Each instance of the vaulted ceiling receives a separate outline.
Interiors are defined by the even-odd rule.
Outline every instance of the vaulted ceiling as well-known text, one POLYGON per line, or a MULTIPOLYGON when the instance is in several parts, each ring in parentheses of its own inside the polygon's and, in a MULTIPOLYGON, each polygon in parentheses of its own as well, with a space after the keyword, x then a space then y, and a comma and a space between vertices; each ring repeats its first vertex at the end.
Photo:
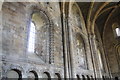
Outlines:
POLYGON ((87 25, 88 23, 88 21, 92 23, 92 22, 96 22, 95 23, 97 26, 99 30, 101 37, 102 37, 104 31, 104 27, 106 23, 106 21, 107 21, 109 16, 111 15, 114 16, 115 15, 117 19, 117 15, 118 17, 120 13, 120 8, 119 10, 120 5, 119 2, 77 2, 77 3, 79 6, 81 10, 84 17, 84 19, 87 25), (113 12, 111 11, 116 10, 113 12))

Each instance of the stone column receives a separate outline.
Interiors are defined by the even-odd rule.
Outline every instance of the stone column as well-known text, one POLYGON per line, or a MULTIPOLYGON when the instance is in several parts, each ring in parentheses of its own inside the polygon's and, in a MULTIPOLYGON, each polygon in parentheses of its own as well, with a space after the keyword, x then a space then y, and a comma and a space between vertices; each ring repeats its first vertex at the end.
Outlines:
POLYGON ((63 55, 64 69, 64 78, 69 78, 69 72, 68 61, 68 57, 67 53, 68 55, 67 51, 68 53, 67 46, 67 35, 66 30, 67 32, 66 25, 67 27, 66 22, 66 18, 64 10, 65 10, 65 3, 61 3, 60 6, 61 4, 60 10, 61 8, 61 24, 62 28, 61 26, 62 30, 62 41, 63 51, 63 55))
POLYGON ((95 35, 89 34, 89 38, 91 50, 92 59, 94 71, 94 77, 99 78, 101 78, 99 67, 99 63, 98 65, 99 62, 97 52, 96 41, 95 43, 96 40, 95 35))
POLYGON ((68 16, 66 14, 65 23, 65 30, 66 36, 65 34, 66 40, 66 44, 65 42, 66 46, 66 54, 67 60, 66 60, 68 63, 68 74, 69 78, 72 78, 72 65, 73 67, 72 62, 72 58, 71 60, 72 56, 71 53, 72 53, 70 49, 70 31, 69 33, 70 29, 68 23, 68 16))
MULTIPOLYGON (((70 24, 68 23, 69 29, 69 37, 68 35, 69 39, 69 43, 68 41, 69 45, 69 49, 70 48, 69 52, 71 55, 70 54, 71 60, 70 59, 71 63, 71 67, 72 73, 72 78, 76 78, 76 71, 75 73, 76 69, 76 68, 74 64, 76 63, 74 62, 75 56, 74 52, 74 48, 73 44, 74 46, 73 37, 74 39, 72 31, 72 25, 69 25, 70 24)), ((68 21, 69 22, 70 18, 68 18, 68 21)))
POLYGON ((63 35, 64 45, 63 43, 64 49, 62 50, 64 50, 63 54, 64 52, 64 61, 65 67, 64 65, 65 69, 65 76, 64 74, 65 78, 69 78, 69 64, 68 60, 69 62, 68 57, 68 45, 67 40, 68 36, 67 38, 67 32, 66 34, 67 31, 66 26, 66 22, 65 15, 63 19, 62 18, 64 25, 62 26, 63 30, 63 35))

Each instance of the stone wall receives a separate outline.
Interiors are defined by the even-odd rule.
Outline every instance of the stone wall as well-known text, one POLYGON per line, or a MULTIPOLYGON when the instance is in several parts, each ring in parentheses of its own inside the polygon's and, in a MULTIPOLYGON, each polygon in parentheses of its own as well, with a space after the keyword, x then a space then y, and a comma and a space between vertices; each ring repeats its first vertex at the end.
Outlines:
POLYGON ((120 75, 120 61, 119 60, 120 58, 118 50, 119 44, 119 38, 117 38, 116 34, 115 27, 112 26, 117 23, 119 25, 120 25, 119 22, 120 24, 119 18, 118 20, 119 16, 117 18, 116 15, 110 15, 112 16, 108 18, 110 19, 106 22, 106 24, 103 36, 104 36, 104 44, 106 53, 108 60, 109 65, 111 72, 113 75, 113 76, 117 76, 120 75))
MULTIPOLYGON (((3 59, 0 61, 2 65, 0 65, 2 67, 1 71, 3 79, 4 78, 14 76, 10 74, 12 74, 17 75, 14 77, 27 78, 31 77, 46 78, 46 77, 53 78, 59 77, 64 78, 66 74, 68 78, 86 77, 85 78, 93 77, 97 74, 100 75, 96 77, 101 77, 100 71, 96 72, 99 68, 99 64, 98 55, 97 56, 98 51, 96 46, 95 37, 92 35, 88 34, 85 23, 86 24, 81 11, 76 3, 74 4, 70 3, 68 10, 64 12, 64 7, 59 5, 61 4, 57 2, 52 3, 50 2, 38 2, 40 3, 34 2, 4 2, 2 8, 2 13, 0 17, 2 16, 2 26, 0 35, 3 35, 0 38, 3 41, 0 41, 1 46, 1 50, 0 50, 2 54, 0 56, 3 59), (30 25, 33 20, 35 27, 35 43, 32 43, 35 47, 33 52, 29 52, 28 49, 30 30, 30 25), (67 71, 68 70, 71 70, 71 73, 68 71, 68 74, 67 71)), ((105 73, 107 72, 102 72, 105 73)))
MULTIPOLYGON (((63 61, 62 42, 61 24, 60 21, 61 21, 60 17, 59 4, 57 3, 52 4, 50 3, 28 3, 14 2, 8 3, 10 2, 5 2, 2 7, 2 23, 3 27, 2 36, 2 55, 4 56, 3 61, 4 59, 2 68, 3 72, 3 77, 5 77, 7 76, 7 72, 12 69, 19 70, 21 73, 23 78, 27 78, 28 74, 29 76, 29 71, 34 71, 39 75, 37 76, 42 78, 42 74, 45 72, 51 73, 50 74, 50 76, 54 78, 55 74, 56 73, 60 74, 61 77, 65 76, 62 74, 64 70, 63 67, 63 61), (47 31, 48 34, 47 35, 43 35, 43 33, 39 34, 37 34, 37 41, 38 42, 34 44, 40 43, 42 44, 44 40, 43 39, 42 41, 43 37, 39 37, 42 36, 46 37, 47 44, 43 44, 43 46, 47 46, 46 50, 45 48, 44 50, 48 56, 47 57, 48 61, 47 63, 41 60, 41 58, 35 53, 29 53, 27 50, 28 46, 29 28, 31 16, 32 12, 36 10, 32 9, 33 8, 34 8, 37 7, 38 12, 44 12, 48 19, 48 20, 45 21, 47 26, 46 26, 48 30, 47 31), (38 39, 42 39, 41 40, 40 42, 38 39), (49 61, 49 60, 51 60, 50 64, 49 61), (55 14, 57 15, 52 15, 55 14), (51 22, 48 22, 49 21, 51 22), (47 24, 48 23, 50 24, 47 24)), ((40 25, 38 27, 42 26, 45 28, 43 24, 41 22, 40 25)), ((40 31, 43 31, 44 29, 40 29, 40 31)), ((39 48, 41 47, 37 47, 39 48)), ((37 49, 39 50, 41 49, 37 49)))

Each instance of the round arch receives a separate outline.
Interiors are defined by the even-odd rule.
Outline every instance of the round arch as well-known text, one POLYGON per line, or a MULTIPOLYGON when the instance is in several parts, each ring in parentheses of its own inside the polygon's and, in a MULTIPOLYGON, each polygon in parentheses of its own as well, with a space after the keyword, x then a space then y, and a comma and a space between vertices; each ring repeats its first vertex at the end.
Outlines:
POLYGON ((83 74, 82 76, 82 80, 86 80, 85 76, 83 74))
POLYGON ((77 79, 78 80, 80 80, 80 78, 78 74, 76 75, 77 79))
MULTIPOLYGON (((36 37, 37 40, 35 40, 40 42, 35 42, 34 51, 35 54, 32 55, 36 55, 42 59, 41 62, 43 62, 51 64, 52 62, 51 58, 50 54, 51 56, 51 51, 49 50, 51 50, 50 46, 51 48, 51 43, 52 43, 51 39, 54 37, 48 35, 52 34, 52 19, 49 13, 48 11, 47 13, 47 9, 46 11, 42 6, 34 4, 30 5, 27 6, 27 7, 29 11, 27 16, 29 17, 29 23, 26 24, 28 24, 27 29, 29 30, 31 22, 32 22, 34 23, 36 32, 35 35, 37 35, 41 38, 40 39, 36 37), (37 19, 40 17, 42 19, 37 19), (47 48, 47 50, 43 49, 46 48, 47 48), (44 35, 46 36, 41 36, 44 35), (41 22, 42 20, 42 24, 41 22), (40 35, 41 34, 43 35, 40 35), (49 46, 46 46, 47 45, 49 46)), ((27 39, 29 40, 29 35, 28 33, 27 39)), ((27 47, 29 47, 28 45, 30 44, 28 42, 27 47)))
POLYGON ((16 69, 12 69, 7 72, 7 76, 8 80, 10 78, 15 78, 19 80, 23 79, 22 78, 22 74, 20 70, 16 69))
POLYGON ((32 70, 33 71, 29 71, 28 76, 28 78, 35 80, 38 80, 38 73, 37 75, 36 71, 32 70))
POLYGON ((51 80, 51 77, 49 72, 43 72, 43 78, 48 78, 46 79, 51 80))
POLYGON ((18 77, 18 80, 21 80, 22 78, 22 72, 25 70, 20 66, 19 66, 11 64, 7 70, 5 70, 7 74, 6 77, 10 78, 8 77, 14 78, 15 74, 17 79, 18 77), (12 75, 11 73, 12 71, 13 73, 12 75), (9 75, 10 74, 10 77, 9 75))
POLYGON ((95 34, 94 27, 95 29, 95 23, 97 18, 104 7, 110 3, 111 2, 106 2, 101 5, 97 11, 96 11, 94 16, 91 16, 92 12, 94 12, 93 9, 95 2, 93 2, 92 1, 91 6, 89 10, 89 14, 87 20, 87 25, 88 33, 93 34, 95 34), (92 20, 92 21, 91 22, 91 20, 92 20))
POLYGON ((59 73, 55 73, 55 75, 57 78, 57 80, 61 80, 61 75, 59 73))
POLYGON ((90 79, 89 75, 86 75, 87 79, 87 80, 91 80, 90 79))
MULTIPOLYGON (((89 44, 87 38, 88 38, 87 35, 88 35, 86 30, 85 21, 84 19, 80 8, 76 2, 70 2, 69 5, 68 18, 68 23, 69 21, 68 27, 69 25, 70 38, 71 44, 75 43, 74 42, 74 37, 73 39, 72 35, 75 36, 76 36, 77 32, 78 33, 81 35, 82 35, 84 43, 85 47, 84 45, 85 50, 86 57, 89 57, 85 59, 87 59, 91 60, 90 57, 90 55, 86 54, 87 53, 89 52, 88 46, 89 44), (78 19, 78 23, 82 23, 80 24, 75 25, 77 24, 74 25, 74 24, 75 23, 71 24, 71 20, 72 22, 71 18, 72 20, 71 15, 75 16, 77 15, 77 18, 80 18, 78 19), (73 15, 72 11, 74 8, 75 6, 76 10, 74 11, 78 11, 74 14, 76 15, 73 15), (75 29, 72 28, 76 27, 75 28, 75 29), (81 25, 81 29, 80 27, 81 25), (72 33, 73 32, 75 33, 72 33)), ((71 45, 70 44, 71 50, 71 52, 74 53, 74 49, 73 51, 74 47, 75 46, 71 45)), ((90 68, 88 69, 92 69, 90 65, 91 63, 91 62, 87 64, 87 67, 86 69, 90 68)), ((72 53, 71 57, 75 56, 73 54, 72 53)), ((73 60, 71 61, 72 63, 73 65, 73 60)))
MULTIPOLYGON (((80 20, 79 24, 80 22, 82 23, 77 25, 82 27, 81 28, 83 32, 83 33, 87 35, 87 30, 86 29, 85 22, 82 12, 80 8, 76 2, 71 2, 70 1, 69 6, 68 17, 69 15, 68 22, 72 21, 71 20, 70 17, 72 14, 73 9, 77 8, 76 9, 75 11, 78 11, 74 13, 76 14, 74 15, 77 15, 79 22, 80 20)), ((80 28, 80 27, 79 26, 79 28, 80 28)))

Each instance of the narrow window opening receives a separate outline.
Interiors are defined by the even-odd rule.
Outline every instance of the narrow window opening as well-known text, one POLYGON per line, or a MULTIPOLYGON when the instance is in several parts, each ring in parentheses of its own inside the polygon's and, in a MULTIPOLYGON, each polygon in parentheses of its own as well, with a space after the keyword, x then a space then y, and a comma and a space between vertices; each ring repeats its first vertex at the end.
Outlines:
POLYGON ((119 37, 120 35, 120 28, 117 28, 115 29, 117 37, 119 37))
POLYGON ((35 25, 31 20, 29 32, 28 45, 28 52, 34 52, 35 48, 35 25))

